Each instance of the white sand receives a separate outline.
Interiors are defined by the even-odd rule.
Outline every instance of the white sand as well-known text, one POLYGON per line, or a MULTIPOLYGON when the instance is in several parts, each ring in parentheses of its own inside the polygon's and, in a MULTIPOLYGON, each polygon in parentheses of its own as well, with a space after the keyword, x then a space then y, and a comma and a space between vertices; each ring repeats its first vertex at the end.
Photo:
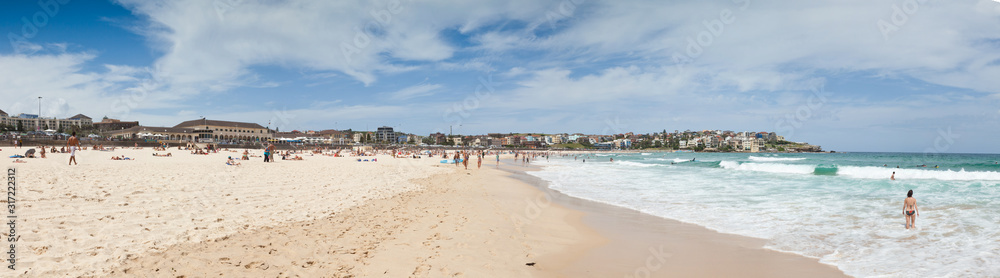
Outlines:
POLYGON ((26 159, 28 163, 15 165, 8 156, 26 151, 2 146, 2 165, 17 167, 19 183, 18 232, 21 236, 18 247, 17 274, 29 277, 101 275, 131 257, 163 250, 172 245, 210 240, 237 233, 294 222, 315 220, 363 203, 367 200, 387 198, 399 193, 418 189, 419 185, 408 181, 414 178, 427 177, 445 170, 427 165, 438 163, 435 159, 396 159, 381 155, 378 162, 359 162, 350 157, 304 156, 305 161, 281 161, 265 164, 260 157, 242 163, 241 167, 225 166, 226 156, 241 157, 241 152, 223 152, 207 155, 191 155, 187 151, 169 150, 174 157, 152 157, 153 150, 78 151, 78 166, 67 166, 69 154, 47 154, 47 159, 26 159), (110 157, 120 155, 138 159, 134 161, 113 161, 110 157))

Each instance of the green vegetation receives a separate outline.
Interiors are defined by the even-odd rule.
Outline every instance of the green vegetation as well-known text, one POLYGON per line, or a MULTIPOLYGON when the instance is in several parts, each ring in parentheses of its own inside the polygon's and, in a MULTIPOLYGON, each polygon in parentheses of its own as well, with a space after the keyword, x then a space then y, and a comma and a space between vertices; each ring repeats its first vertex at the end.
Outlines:
POLYGON ((422 139, 422 143, 429 145, 433 145, 437 143, 436 142, 434 138, 430 137, 426 137, 422 139))
POLYGON ((591 148, 579 143, 564 143, 562 144, 556 144, 551 146, 551 148, 557 148, 574 149, 587 149, 591 148))

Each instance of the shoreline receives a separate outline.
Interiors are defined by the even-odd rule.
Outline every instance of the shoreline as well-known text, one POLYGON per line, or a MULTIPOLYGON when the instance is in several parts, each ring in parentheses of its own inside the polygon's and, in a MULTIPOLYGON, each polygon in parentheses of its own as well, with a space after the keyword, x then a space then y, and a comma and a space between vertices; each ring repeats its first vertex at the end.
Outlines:
POLYGON ((219 276, 385 276, 552 277, 665 276, 729 276, 752 277, 795 276, 843 277, 842 271, 801 256, 761 248, 764 241, 720 233, 697 226, 562 194, 530 174, 507 155, 499 169, 487 159, 483 169, 463 169, 431 159, 392 158, 380 155, 378 164, 357 163, 353 158, 310 156, 304 161, 283 161, 265 166, 257 158, 236 169, 220 165, 229 152, 202 156, 179 154, 172 158, 150 157, 151 150, 122 150, 110 153, 84 151, 81 166, 65 167, 66 154, 50 154, 50 159, 36 159, 22 166, 27 183, 36 185, 29 198, 28 215, 37 220, 26 226, 78 242, 68 247, 50 238, 26 238, 22 244, 36 253, 26 256, 27 276, 219 276), (79 180, 72 181, 39 174, 51 171, 67 171, 79 180), (104 158, 112 154, 138 156, 139 161, 114 161, 104 158), (87 175, 127 166, 130 170, 107 175, 87 175), (96 190, 105 190, 97 198, 86 195, 96 190), (195 173, 220 171, 205 178, 195 173), (190 198, 197 203, 176 202, 190 198))
POLYGON ((821 263, 815 258, 764 248, 766 240, 738 235, 722 233, 694 224, 647 214, 631 209, 570 196, 548 187, 548 182, 527 173, 541 168, 512 166, 501 168, 515 178, 534 187, 550 197, 553 203, 583 213, 583 224, 596 231, 609 242, 588 252, 558 273, 567 277, 593 276, 602 277, 622 276, 631 277, 682 277, 703 276, 726 277, 850 277, 834 266, 821 263))

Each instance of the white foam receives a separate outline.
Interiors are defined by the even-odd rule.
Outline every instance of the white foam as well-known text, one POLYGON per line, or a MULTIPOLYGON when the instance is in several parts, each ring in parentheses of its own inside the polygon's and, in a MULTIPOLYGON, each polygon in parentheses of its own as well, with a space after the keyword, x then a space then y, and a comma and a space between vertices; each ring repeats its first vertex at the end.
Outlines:
POLYGON ((741 163, 733 161, 720 161, 720 166, 725 169, 761 172, 777 173, 800 174, 812 174, 815 170, 815 165, 796 165, 772 163, 741 163))
POLYGON ((763 157, 749 156, 748 159, 752 161, 770 162, 779 161, 798 161, 808 159, 806 158, 802 158, 780 157, 763 157))
POLYGON ((892 174, 892 172, 896 172, 895 177, 898 180, 915 179, 913 180, 928 179, 955 181, 1000 180, 1000 172, 981 171, 966 171, 963 169, 959 171, 945 170, 899 169, 901 168, 869 167, 844 166, 839 167, 837 175, 856 178, 873 179, 888 179, 892 174))
POLYGON ((636 167, 650 167, 663 166, 665 165, 659 164, 649 164, 636 162, 628 161, 619 161, 616 163, 623 166, 636 167))
POLYGON ((641 153, 641 155, 645 156, 653 154, 651 153, 641 153))
POLYGON ((817 258, 822 262, 836 266, 849 275, 861 277, 991 277, 1000 272, 1000 222, 983 215, 1000 210, 1000 181, 964 181, 969 178, 989 179, 993 173, 869 167, 840 167, 848 176, 840 178, 810 175, 816 165, 720 161, 721 168, 681 167, 622 166, 642 163, 623 161, 612 164, 601 163, 583 164, 552 160, 554 165, 544 165, 543 170, 530 173, 552 182, 552 188, 569 195, 637 210, 649 214, 700 225, 717 231, 761 238, 767 241, 766 248, 817 258), (914 188, 922 211, 915 230, 904 230, 899 204, 905 195, 899 184, 914 188), (941 179, 953 174, 953 182, 926 179, 900 183, 888 182, 884 170, 897 170, 897 175, 941 179), (766 173, 793 173, 781 176, 766 173), (832 196, 852 196, 846 199, 832 196))

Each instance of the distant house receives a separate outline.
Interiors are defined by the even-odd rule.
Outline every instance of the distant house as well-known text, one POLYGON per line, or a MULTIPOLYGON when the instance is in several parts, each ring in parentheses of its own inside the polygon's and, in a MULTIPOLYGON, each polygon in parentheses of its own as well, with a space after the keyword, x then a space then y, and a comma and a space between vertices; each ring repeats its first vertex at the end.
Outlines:
POLYGON ((435 133, 429 134, 428 137, 433 139, 435 145, 439 145, 444 144, 447 140, 447 135, 437 132, 435 133))
POLYGON ((352 143, 352 137, 350 132, 345 131, 341 131, 330 129, 332 130, 323 130, 317 133, 322 137, 329 138, 333 144, 348 144, 352 143))

